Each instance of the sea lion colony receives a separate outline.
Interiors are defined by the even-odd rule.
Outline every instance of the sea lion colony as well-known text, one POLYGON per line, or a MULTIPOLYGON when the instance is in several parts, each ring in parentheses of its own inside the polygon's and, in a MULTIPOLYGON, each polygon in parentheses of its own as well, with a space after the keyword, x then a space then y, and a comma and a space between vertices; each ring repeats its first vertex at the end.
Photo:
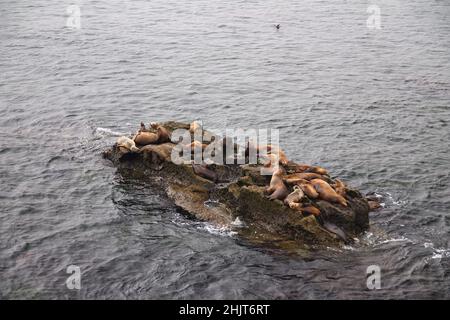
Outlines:
MULTIPOLYGON (((314 200, 322 200, 340 206, 347 207, 346 192, 348 187, 340 180, 331 178, 327 170, 321 167, 295 163, 289 160, 279 146, 267 145, 265 154, 261 154, 261 147, 247 143, 245 155, 248 155, 251 148, 255 150, 263 161, 263 166, 272 169, 272 174, 270 182, 265 191, 269 200, 280 200, 290 208, 304 215, 320 216, 320 209, 314 205, 314 200)), ((156 123, 151 123, 148 129, 142 122, 141 127, 132 138, 120 137, 116 144, 122 152, 135 152, 140 153, 148 151, 156 152, 152 145, 167 143, 171 141, 171 134, 169 130, 156 123)), ((192 164, 192 168, 197 175, 214 182, 218 182, 217 174, 206 164, 192 164)), ((192 152, 202 152, 209 144, 194 140, 188 145, 192 152)), ((202 135, 204 130, 197 122, 192 122, 189 131, 192 137, 202 135)), ((164 161, 170 161, 171 150, 164 152, 157 150, 157 156, 164 161)), ((217 143, 217 150, 225 150, 225 145, 229 142, 229 138, 224 138, 220 141, 210 143, 217 143)), ((371 210, 380 207, 375 199, 367 199, 371 210)))

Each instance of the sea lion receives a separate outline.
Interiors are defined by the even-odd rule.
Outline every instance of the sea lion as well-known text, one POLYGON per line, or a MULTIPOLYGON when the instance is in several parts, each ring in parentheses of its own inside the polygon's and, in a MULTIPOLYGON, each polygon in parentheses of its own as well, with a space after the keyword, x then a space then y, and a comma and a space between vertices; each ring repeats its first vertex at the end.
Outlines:
POLYGON ((335 179, 335 182, 333 186, 337 194, 343 197, 345 196, 346 192, 346 185, 340 180, 339 179, 335 179))
POLYGON ((295 173, 301 173, 310 169, 311 167, 310 165, 302 164, 295 164, 294 168, 293 169, 295 173))
POLYGON ((344 241, 345 243, 349 243, 349 239, 344 230, 333 223, 325 220, 322 216, 316 216, 316 218, 319 223, 325 230, 336 235, 344 241))
POLYGON ((192 168, 195 174, 206 179, 216 182, 218 181, 218 177, 217 173, 209 169, 207 165, 203 165, 197 164, 192 163, 192 168))
POLYGON ((289 160, 284 152, 280 149, 278 151, 279 163, 284 166, 288 164, 289 162, 289 160))
POLYGON ((317 166, 312 166, 306 170, 304 171, 306 172, 310 172, 319 174, 324 175, 329 175, 328 171, 325 169, 321 167, 317 166))
POLYGON ((263 157, 263 158, 265 161, 263 162, 263 166, 267 168, 270 167, 274 166, 279 160, 277 156, 278 155, 272 154, 270 153, 263 157))
POLYGON ((189 145, 192 150, 193 151, 197 149, 205 150, 204 149, 209 145, 200 142, 196 140, 195 140, 189 145))
POLYGON ((379 201, 368 200, 368 204, 369 204, 370 211, 373 211, 378 209, 382 207, 382 206, 379 201))
POLYGON ((134 152, 138 152, 139 150, 139 148, 137 148, 135 142, 131 139, 127 137, 123 136, 119 137, 116 143, 120 151, 125 152, 130 152, 128 151, 134 152))
POLYGON ((366 194, 366 199, 369 205, 370 211, 374 211, 384 206, 380 203, 381 196, 377 196, 376 194, 368 194, 367 196, 366 194))
POLYGON ((303 180, 321 179, 325 181, 329 180, 328 179, 319 174, 310 172, 311 173, 296 173, 287 175, 283 177, 283 179, 286 183, 291 184, 295 184, 300 181, 303 180))
POLYGON ((275 145, 268 144, 267 146, 267 150, 268 154, 277 154, 279 159, 279 163, 283 165, 287 165, 289 161, 286 155, 282 149, 279 146, 275 145))
POLYGON ((158 139, 157 142, 160 143, 170 142, 171 140, 171 135, 169 131, 164 127, 156 123, 151 123, 151 127, 156 130, 157 130, 158 139))
POLYGON ((251 154, 257 155, 261 158, 269 159, 270 163, 265 163, 267 168, 273 163, 275 163, 277 157, 280 164, 287 165, 289 161, 286 155, 279 146, 269 144, 264 147, 263 146, 254 144, 249 141, 245 147, 245 155, 247 158, 251 154))
POLYGON ((193 121, 190 125, 190 126, 189 130, 191 134, 194 134, 199 131, 200 132, 202 132, 202 128, 200 124, 196 121, 193 121))
POLYGON ((297 209, 301 207, 301 203, 300 203, 302 199, 305 195, 302 189, 298 186, 294 186, 294 191, 287 196, 284 200, 284 204, 288 206, 292 209, 297 209))
POLYGON ((308 206, 303 206, 298 208, 297 210, 303 213, 306 213, 310 215, 315 215, 313 216, 318 217, 320 214, 320 210, 312 205, 306 205, 308 206))
POLYGON ((142 154, 149 153, 156 154, 160 160, 165 160, 163 161, 171 162, 171 156, 172 150, 174 147, 174 145, 169 143, 159 145, 151 144, 142 147, 139 151, 139 153, 144 153, 142 154))
POLYGON ((151 144, 155 144, 158 142, 159 138, 158 134, 150 132, 144 131, 140 131, 134 136, 133 140, 134 140, 136 144, 144 146, 147 145, 151 144))
POLYGON ((319 198, 329 202, 338 203, 346 207, 348 206, 347 202, 344 197, 341 196, 337 194, 335 190, 326 182, 320 179, 314 179, 310 182, 314 187, 319 194, 319 198))
POLYGON ((289 192, 283 181, 282 176, 284 174, 284 170, 280 168, 274 172, 271 179, 269 187, 265 191, 270 194, 269 199, 273 200, 277 199, 282 201, 288 196, 289 192))
POLYGON ((315 190, 314 186, 309 183, 309 181, 305 180, 299 180, 296 184, 301 188, 307 197, 311 199, 315 199, 319 197, 319 195, 317 191, 315 190))

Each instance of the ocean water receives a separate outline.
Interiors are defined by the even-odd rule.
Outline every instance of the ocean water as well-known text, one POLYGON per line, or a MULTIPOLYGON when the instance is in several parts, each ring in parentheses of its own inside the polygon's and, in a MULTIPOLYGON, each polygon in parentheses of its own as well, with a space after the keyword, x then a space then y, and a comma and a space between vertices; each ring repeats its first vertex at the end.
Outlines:
POLYGON ((450 298, 450 2, 442 0, 312 1, 263 0, 243 1, 196 0, 186 3, 170 0, 50 1, 0 0, 0 127, 3 138, 0 142, 0 298, 7 299, 187 299, 191 298, 266 299, 333 299, 450 298), (144 182, 120 176, 100 154, 120 136, 136 130, 140 121, 191 120, 202 120, 206 128, 277 128, 281 134, 280 144, 292 160, 321 165, 363 192, 377 192, 386 206, 382 210, 371 213, 371 229, 352 246, 312 252, 308 259, 249 245, 231 233, 186 217, 167 199, 144 182), (379 265, 381 272, 381 290, 368 290, 366 283, 368 266, 379 265), (69 290, 66 285, 70 264, 81 268, 81 290, 69 290), (380 29, 367 27, 371 4, 380 9, 380 29), (81 13, 79 26, 70 18, 69 5, 77 5, 81 13))

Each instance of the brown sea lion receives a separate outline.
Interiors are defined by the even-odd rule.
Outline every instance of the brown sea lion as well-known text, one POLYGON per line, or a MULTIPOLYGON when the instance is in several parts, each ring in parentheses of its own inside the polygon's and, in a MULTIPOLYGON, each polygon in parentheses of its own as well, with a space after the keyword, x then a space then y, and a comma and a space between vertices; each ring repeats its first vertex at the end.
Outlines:
POLYGON ((301 207, 301 201, 305 195, 302 189, 298 186, 294 186, 294 191, 287 196, 284 200, 284 204, 288 206, 292 209, 297 209, 301 207))
POLYGON ((312 166, 308 169, 304 171, 306 172, 310 172, 319 174, 324 175, 329 175, 328 171, 325 169, 321 167, 317 166, 312 166))
POLYGON ((279 150, 279 160, 280 164, 284 166, 288 164, 289 162, 289 160, 286 155, 283 151, 279 150))
POLYGON ((286 155, 279 146, 268 144, 265 149, 262 145, 257 145, 251 142, 246 143, 246 148, 245 155, 248 157, 251 153, 259 155, 260 158, 267 159, 271 162, 266 164, 267 167, 271 166, 271 163, 275 163, 277 155, 279 163, 283 165, 287 165, 289 161, 286 155), (266 151, 263 153, 261 151, 266 151))
POLYGON ((201 126, 197 121, 193 121, 190 125, 190 129, 189 130, 191 134, 195 134, 196 132, 200 132, 202 131, 202 127, 201 126))
POLYGON ((163 161, 171 162, 171 155, 174 145, 169 143, 165 143, 167 144, 160 144, 162 145, 156 144, 151 144, 144 146, 140 149, 139 153, 152 153, 157 155, 160 160, 165 160, 163 161))
POLYGON ((283 178, 286 183, 291 184, 295 184, 300 181, 303 180, 321 179, 325 181, 329 180, 328 179, 319 174, 315 173, 292 173, 294 174, 285 175, 283 178))
POLYGON ((287 165, 289 161, 286 155, 279 146, 269 144, 267 147, 267 149, 268 153, 273 154, 278 154, 279 162, 279 163, 283 165, 287 165))
POLYGON ((316 217, 320 215, 320 210, 317 208, 311 205, 306 205, 308 206, 303 206, 297 209, 297 210, 303 212, 301 213, 305 213, 316 216, 316 217))
POLYGON ((296 184, 301 188, 307 197, 311 199, 315 199, 319 197, 319 195, 317 191, 315 189, 313 185, 311 185, 309 181, 305 180, 299 180, 296 184))
POLYGON ((156 130, 157 130, 158 140, 157 142, 160 143, 170 142, 171 140, 171 135, 169 131, 167 129, 160 125, 156 123, 151 123, 151 127, 156 130))
POLYGON ((333 186, 337 194, 343 197, 346 195, 346 186, 341 180, 337 179, 335 179, 335 182, 333 186))
POLYGON ((265 191, 270 194, 269 199, 273 200, 277 199, 282 201, 288 196, 289 192, 283 181, 282 177, 285 171, 280 168, 278 170, 273 173, 270 183, 269 187, 265 191))
POLYGON ((191 149, 194 151, 195 149, 199 149, 203 150, 208 146, 207 144, 203 144, 200 142, 196 140, 194 140, 190 145, 191 149))
POLYGON ((338 203, 344 206, 348 206, 347 202, 344 197, 341 196, 337 194, 335 190, 326 182, 320 179, 313 179, 310 183, 312 184, 318 193, 320 199, 324 200, 329 202, 338 203))
POLYGON ((156 164, 161 164, 164 162, 172 162, 172 149, 175 146, 169 143, 164 143, 166 144, 149 144, 147 145, 142 147, 139 151, 139 153, 143 153, 144 159, 148 159, 151 163, 156 164))
POLYGON ((368 204, 369 204, 370 211, 373 211, 378 209, 382 207, 382 206, 379 201, 368 200, 368 204))
POLYGON ((302 164, 295 164, 294 171, 296 173, 300 173, 310 169, 311 167, 310 165, 302 164))
POLYGON ((218 176, 217 173, 212 170, 209 169, 207 165, 203 165, 197 164, 192 163, 192 167, 195 174, 199 175, 199 176, 212 181, 215 182, 219 181, 218 180, 218 176))
POLYGON ((370 210, 371 211, 378 210, 376 209, 382 208, 382 204, 380 202, 380 198, 382 197, 375 195, 377 194, 368 194, 366 197, 366 199, 368 202, 370 210))
POLYGON ((263 166, 266 167, 271 167, 275 165, 279 160, 276 154, 268 154, 262 158, 264 159, 263 166))
POLYGON ((159 138, 158 134, 150 132, 144 131, 140 131, 134 136, 133 140, 134 140, 136 144, 144 146, 147 145, 151 144, 155 144, 158 142, 159 138))

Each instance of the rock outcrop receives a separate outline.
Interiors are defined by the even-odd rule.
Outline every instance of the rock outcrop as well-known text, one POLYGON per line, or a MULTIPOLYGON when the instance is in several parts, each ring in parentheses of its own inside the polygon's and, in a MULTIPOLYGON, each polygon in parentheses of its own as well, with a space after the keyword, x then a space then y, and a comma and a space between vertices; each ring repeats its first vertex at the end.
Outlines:
MULTIPOLYGON (((309 204, 320 210, 320 215, 307 215, 286 205, 281 200, 269 200, 266 193, 271 177, 260 174, 261 164, 239 164, 209 165, 207 170, 214 173, 214 179, 203 176, 190 164, 176 164, 171 161, 171 154, 175 144, 171 142, 160 143, 143 146, 136 146, 140 151, 131 151, 116 144, 104 152, 104 157, 112 161, 115 166, 121 170, 122 174, 133 174, 145 179, 159 178, 160 186, 175 204, 189 214, 200 220, 232 229, 242 238, 256 244, 277 248, 283 248, 289 251, 308 250, 312 248, 335 247, 351 241, 369 227, 369 202, 360 192, 345 185, 345 198, 347 206, 322 200, 304 198, 309 204)), ((189 124, 173 122, 160 124, 171 132, 176 129, 189 129, 189 124)), ((295 163, 288 163, 283 166, 287 174, 292 172, 295 163)), ((292 192, 292 186, 287 184, 287 188, 292 192)), ((326 177, 330 181, 335 181, 330 177, 326 177)))

